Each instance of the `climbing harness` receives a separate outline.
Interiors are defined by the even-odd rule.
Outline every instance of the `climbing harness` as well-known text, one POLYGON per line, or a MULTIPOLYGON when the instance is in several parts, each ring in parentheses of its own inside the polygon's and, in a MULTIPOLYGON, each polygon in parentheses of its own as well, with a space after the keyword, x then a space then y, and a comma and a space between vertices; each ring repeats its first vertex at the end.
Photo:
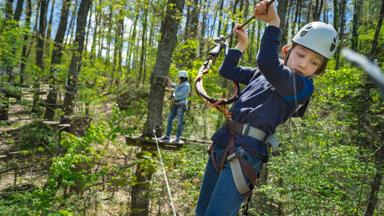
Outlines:
POLYGON ((168 194, 168 195, 170 199, 171 207, 173 212, 173 216, 177 216, 177 215, 173 201, 173 200, 170 188, 168 181, 168 180, 164 166, 164 165, 161 154, 160 149, 158 142, 158 140, 156 135, 156 131, 154 128, 153 133, 154 135, 158 153, 159 154, 160 162, 162 169, 163 174, 165 181, 168 194))
MULTIPOLYGON (((244 198, 247 198, 251 193, 252 189, 255 184, 257 177, 257 175, 253 169, 243 158, 243 151, 239 152, 235 151, 235 139, 236 135, 248 136, 256 139, 263 143, 267 146, 272 146, 277 149, 278 143, 273 134, 268 134, 265 132, 248 124, 244 124, 236 122, 232 120, 228 119, 225 126, 229 131, 229 139, 228 144, 224 151, 223 155, 218 163, 215 158, 214 151, 214 145, 212 144, 209 149, 211 159, 213 166, 217 172, 220 172, 223 168, 226 161, 228 162, 231 168, 233 178, 237 189, 239 193, 243 195, 244 198), (243 176, 247 177, 251 184, 250 187, 243 176)), ((263 163, 267 162, 268 156, 253 153, 262 158, 263 163)))

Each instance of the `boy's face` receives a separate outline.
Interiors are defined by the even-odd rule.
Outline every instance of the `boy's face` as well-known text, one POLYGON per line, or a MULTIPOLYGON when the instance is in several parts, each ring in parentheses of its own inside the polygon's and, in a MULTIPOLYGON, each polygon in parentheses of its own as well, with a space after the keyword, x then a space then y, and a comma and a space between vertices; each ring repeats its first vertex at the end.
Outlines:
MULTIPOLYGON (((292 49, 288 59, 287 66, 292 69, 297 73, 306 77, 314 75, 315 73, 323 63, 324 59, 324 57, 319 54, 316 53, 311 50, 304 47, 298 44, 292 49)), ((283 53, 284 57, 286 56, 289 49, 289 47, 283 47, 283 53)))

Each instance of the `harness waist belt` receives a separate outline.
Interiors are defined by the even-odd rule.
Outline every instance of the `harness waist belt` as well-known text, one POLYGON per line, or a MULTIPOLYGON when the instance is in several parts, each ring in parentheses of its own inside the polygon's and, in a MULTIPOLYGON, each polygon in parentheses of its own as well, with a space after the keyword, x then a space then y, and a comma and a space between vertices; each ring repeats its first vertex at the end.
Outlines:
POLYGON ((232 120, 227 120, 226 125, 226 127, 232 130, 241 135, 248 136, 252 137, 262 142, 263 142, 272 147, 273 152, 277 150, 279 145, 278 141, 274 135, 272 134, 268 135, 267 133, 262 130, 252 126, 246 123, 245 124, 236 122, 232 120))
POLYGON ((245 136, 249 136, 254 138, 260 141, 264 142, 267 136, 267 133, 246 123, 245 124, 236 122, 232 120, 228 120, 226 123, 226 126, 237 133, 245 136))

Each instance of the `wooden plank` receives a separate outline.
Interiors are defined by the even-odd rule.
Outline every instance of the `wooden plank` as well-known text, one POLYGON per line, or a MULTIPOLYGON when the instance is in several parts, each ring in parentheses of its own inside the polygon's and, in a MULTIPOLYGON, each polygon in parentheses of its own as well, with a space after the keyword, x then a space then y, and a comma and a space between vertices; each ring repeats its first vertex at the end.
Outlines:
MULTIPOLYGON (((130 137, 126 136, 126 144, 129 145, 141 147, 147 147, 156 149, 156 141, 155 139, 151 139, 140 137, 130 137)), ((159 146, 161 149, 170 150, 178 150, 184 145, 182 144, 174 144, 170 143, 158 142, 159 146)))

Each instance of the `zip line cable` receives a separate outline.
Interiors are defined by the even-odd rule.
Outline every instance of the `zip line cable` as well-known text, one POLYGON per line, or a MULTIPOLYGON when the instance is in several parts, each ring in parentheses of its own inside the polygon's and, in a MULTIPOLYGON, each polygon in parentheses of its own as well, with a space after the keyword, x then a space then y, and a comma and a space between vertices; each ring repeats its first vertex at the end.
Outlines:
POLYGON ((173 215, 176 216, 177 216, 176 210, 175 209, 171 192, 167 177, 162 158, 159 145, 158 143, 158 139, 157 138, 155 129, 153 129, 153 131, 155 138, 158 154, 159 154, 160 162, 162 169, 163 174, 166 184, 168 194, 170 199, 171 205, 173 211, 173 215))

